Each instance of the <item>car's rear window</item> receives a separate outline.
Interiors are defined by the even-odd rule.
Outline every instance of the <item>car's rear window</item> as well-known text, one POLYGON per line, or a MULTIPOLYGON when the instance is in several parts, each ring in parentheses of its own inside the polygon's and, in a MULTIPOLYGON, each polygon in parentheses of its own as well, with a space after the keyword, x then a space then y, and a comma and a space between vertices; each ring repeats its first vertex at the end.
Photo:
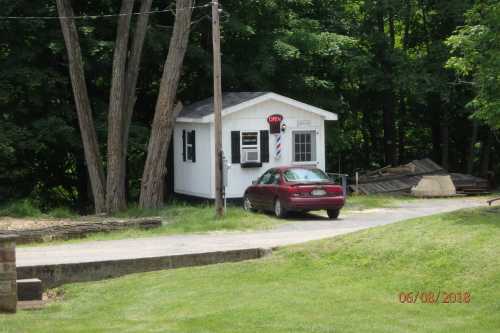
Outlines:
POLYGON ((329 177, 322 171, 318 169, 296 168, 285 170, 283 174, 286 180, 290 182, 321 182, 330 181, 329 177))

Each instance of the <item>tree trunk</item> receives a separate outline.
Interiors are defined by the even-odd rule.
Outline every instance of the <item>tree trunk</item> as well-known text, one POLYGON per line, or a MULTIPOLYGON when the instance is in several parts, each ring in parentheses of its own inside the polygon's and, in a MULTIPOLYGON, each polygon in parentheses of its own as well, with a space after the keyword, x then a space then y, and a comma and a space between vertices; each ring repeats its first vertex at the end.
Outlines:
POLYGON ((441 103, 440 96, 435 93, 430 93, 427 98, 428 111, 430 114, 429 118, 431 123, 432 141, 432 159, 437 163, 441 164, 442 153, 441 150, 441 126, 442 120, 441 103))
MULTIPOLYGON (((406 151, 405 147, 406 141, 406 130, 407 124, 406 119, 407 115, 407 103, 404 89, 400 88, 399 91, 399 111, 398 134, 398 159, 400 163, 406 161, 406 151)), ((404 30, 402 41, 403 41, 403 50, 406 55, 409 45, 409 36, 411 27, 411 23, 412 11, 411 1, 407 0, 405 3, 406 7, 405 7, 404 30)), ((392 29, 394 35, 394 26, 392 29)), ((393 48, 394 46, 394 40, 393 42, 393 48)))
POLYGON ((140 204, 140 208, 160 208, 164 201, 164 194, 165 178, 167 174, 166 164, 169 147, 176 118, 182 110, 183 106, 180 102, 173 107, 171 112, 162 119, 160 124, 157 125, 158 129, 152 131, 148 147, 148 153, 141 183, 140 204))
POLYGON ((492 132, 488 127, 486 138, 483 139, 481 154, 480 176, 484 178, 489 178, 490 163, 490 159, 492 147, 494 142, 494 137, 492 132))
POLYGON ((69 65, 70 75, 78 119, 84 150, 85 159, 89 175, 92 190, 95 209, 96 214, 104 212, 106 207, 105 202, 104 172, 96 133, 93 120, 92 113, 86 83, 82 57, 78 33, 74 19, 66 18, 75 16, 69 0, 57 0, 58 13, 61 18, 60 23, 63 34, 67 52, 69 65))
POLYGON ((183 62, 189 39, 192 10, 186 8, 192 7, 193 0, 177 0, 176 5, 176 16, 172 35, 160 85, 160 89, 155 111, 148 148, 148 152, 142 179, 141 183, 140 204, 141 208, 157 208, 163 204, 164 194, 164 186, 166 171, 166 163, 168 148, 171 140, 172 132, 176 117, 183 106, 174 107, 175 100, 183 62))
POLYGON ((396 142, 396 131, 394 109, 393 73, 392 65, 387 54, 388 50, 392 51, 390 43, 387 42, 387 38, 384 31, 384 12, 382 7, 380 7, 377 12, 377 26, 380 37, 377 53, 378 61, 382 69, 385 87, 381 93, 382 101, 381 105, 383 113, 384 144, 385 160, 385 164, 398 165, 397 157, 396 142))
POLYGON ((443 112, 442 118, 440 124, 441 147, 441 164, 444 169, 448 170, 450 169, 449 158, 449 123, 448 125, 449 120, 446 112, 443 112))
POLYGON ((125 113, 124 108, 126 95, 125 76, 131 15, 134 5, 134 0, 123 0, 121 7, 120 14, 123 14, 118 19, 117 33, 114 54, 112 74, 112 80, 109 104, 108 121, 108 143, 107 176, 107 187, 106 204, 108 213, 115 212, 126 208, 125 185, 125 171, 123 154, 124 148, 123 135, 125 113))
POLYGON ((403 163, 406 159, 406 152, 405 148, 406 140, 406 133, 405 131, 407 126, 406 123, 406 103, 404 95, 402 89, 400 92, 399 111, 398 137, 398 160, 403 163))
POLYGON ((466 173, 468 174, 472 174, 474 170, 475 145, 477 141, 479 125, 477 121, 473 120, 472 126, 471 141, 470 139, 467 155, 467 162, 466 173))
MULTIPOLYGON (((125 103, 124 108, 125 112, 123 130, 123 162, 122 164, 125 184, 127 185, 127 161, 128 143, 131 123, 136 100, 136 90, 140 67, 140 61, 142 57, 142 52, 145 38, 149 21, 149 17, 148 13, 143 15, 139 15, 136 25, 132 41, 132 46, 130 52, 130 57, 127 66, 125 103)), ((149 12, 151 9, 152 0, 142 0, 140 10, 141 13, 149 12)), ((125 186, 126 194, 128 193, 127 186, 125 186)))

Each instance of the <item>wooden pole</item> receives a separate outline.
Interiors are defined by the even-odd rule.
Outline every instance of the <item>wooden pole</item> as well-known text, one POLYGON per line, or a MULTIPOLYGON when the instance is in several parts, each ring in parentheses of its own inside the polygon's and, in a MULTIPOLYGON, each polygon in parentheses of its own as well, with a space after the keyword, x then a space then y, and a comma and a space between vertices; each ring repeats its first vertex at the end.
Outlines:
POLYGON ((222 175, 222 115, 222 95, 221 72, 220 34, 219 9, 219 3, 214 0, 212 3, 212 24, 213 46, 213 62, 214 94, 214 119, 215 141, 215 200, 216 216, 221 218, 224 214, 223 196, 222 175))

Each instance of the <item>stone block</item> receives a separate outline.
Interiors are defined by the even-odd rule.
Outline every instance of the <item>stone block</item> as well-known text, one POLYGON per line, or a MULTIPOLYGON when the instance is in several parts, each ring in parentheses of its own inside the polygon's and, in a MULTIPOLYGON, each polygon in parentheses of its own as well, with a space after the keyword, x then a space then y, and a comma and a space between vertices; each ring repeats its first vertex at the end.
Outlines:
POLYGON ((42 287, 42 283, 40 279, 25 279, 21 280, 17 280, 17 285, 18 301, 29 301, 42 300, 42 294, 43 296, 42 287))
POLYGON ((16 271, 10 271, 12 272, 8 272, 0 273, 0 281, 9 281, 16 280, 17 276, 16 271))
POLYGON ((412 194, 417 197, 441 197, 452 196, 456 195, 456 189, 450 175, 444 175, 446 176, 439 175, 434 176, 424 176, 418 184, 418 185, 411 189, 412 194))
POLYGON ((7 263, 0 263, 0 274, 3 273, 14 272, 16 269, 16 264, 11 262, 7 263))
POLYGON ((16 294, 12 294, 10 295, 0 295, 0 313, 15 313, 17 310, 17 296, 16 294))
POLYGON ((17 286, 16 281, 17 277, 15 259, 15 242, 16 236, 12 235, 0 235, 0 313, 15 313, 17 310, 17 286))
POLYGON ((12 294, 14 290, 12 281, 11 280, 7 280, 3 281, 0 280, 0 295, 7 295, 12 294))
POLYGON ((11 262, 15 262, 15 247, 4 247, 3 244, 0 243, 0 262, 2 263, 11 262))

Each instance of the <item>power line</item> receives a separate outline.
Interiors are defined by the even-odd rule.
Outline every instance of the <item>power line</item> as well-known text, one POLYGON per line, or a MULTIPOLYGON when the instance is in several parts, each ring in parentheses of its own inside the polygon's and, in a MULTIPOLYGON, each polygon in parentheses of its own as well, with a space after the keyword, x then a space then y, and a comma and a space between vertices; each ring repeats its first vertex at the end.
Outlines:
POLYGON ((148 15, 153 14, 170 12, 174 13, 180 10, 190 10, 200 8, 206 8, 211 6, 211 3, 200 6, 196 6, 176 9, 171 9, 157 10, 145 12, 135 12, 128 14, 115 14, 93 15, 69 16, 59 16, 53 17, 55 16, 0 16, 0 20, 49 20, 72 19, 82 19, 80 20, 91 19, 112 18, 114 17, 129 16, 148 15))

